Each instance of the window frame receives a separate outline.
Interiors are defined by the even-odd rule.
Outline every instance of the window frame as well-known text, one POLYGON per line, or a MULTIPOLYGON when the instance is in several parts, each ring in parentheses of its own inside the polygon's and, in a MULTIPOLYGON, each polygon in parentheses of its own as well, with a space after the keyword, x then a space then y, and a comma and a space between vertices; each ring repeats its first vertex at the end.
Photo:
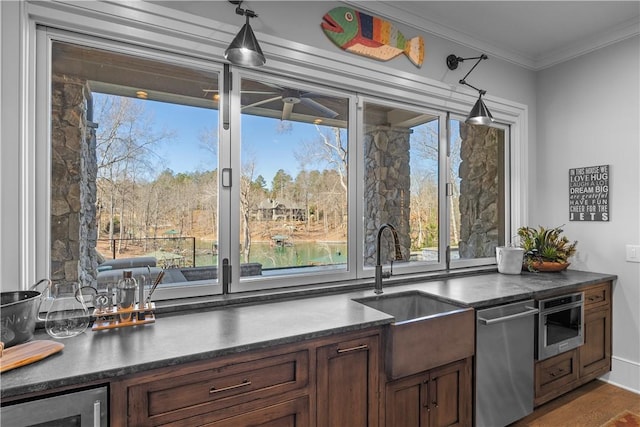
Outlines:
MULTIPOLYGON (((185 57, 166 52, 159 52, 98 38, 79 35, 48 27, 40 27, 36 32, 37 60, 46 62, 46 66, 37 66, 36 96, 38 100, 36 110, 36 135, 37 147, 35 175, 36 201, 38 208, 35 213, 36 219, 36 240, 37 256, 36 271, 37 277, 50 277, 51 235, 51 226, 50 209, 51 193, 50 188, 52 144, 51 137, 51 77, 52 49, 53 43, 59 42, 103 50, 120 54, 130 55, 146 59, 218 74, 219 90, 224 92, 223 65, 214 62, 185 57)), ((215 278, 213 282, 191 284, 187 286, 158 287, 154 294, 156 300, 170 299, 217 294, 221 293, 221 282, 215 278)), ((218 127, 220 146, 229 147, 230 143, 223 143, 223 139, 229 138, 229 132, 223 129, 222 120, 218 109, 218 127)), ((226 201, 219 197, 218 205, 219 223, 221 214, 220 208, 226 201)), ((218 269, 222 268, 219 261, 218 269)))
MULTIPOLYGON (((511 233, 513 217, 510 208, 511 204, 511 172, 512 166, 510 161, 512 154, 511 126, 497 121, 489 125, 489 127, 503 130, 504 134, 504 152, 501 160, 505 166, 502 172, 504 175, 504 204, 505 208, 504 217, 504 223, 501 231, 505 239, 504 242, 498 242, 498 246, 503 246, 512 242, 511 239, 515 232, 511 233)), ((457 269, 486 266, 487 265, 498 265, 494 255, 493 257, 488 257, 468 259, 450 259, 450 269, 457 269)), ((456 114, 450 114, 447 123, 447 146, 448 152, 451 137, 450 120, 466 121, 466 117, 456 114)), ((450 217, 447 220, 447 235, 446 239, 448 245, 449 239, 450 217)), ((448 209, 446 214, 450 215, 451 213, 448 209)), ((451 163, 447 161, 447 166, 451 163)))
MULTIPOLYGON (((232 168, 233 182, 239 183, 241 179, 242 159, 241 153, 242 127, 240 92, 242 78, 252 79, 286 86, 290 86, 314 92, 320 92, 334 96, 347 98, 349 102, 349 116, 347 128, 348 136, 348 189, 347 193, 348 213, 348 231, 347 242, 352 242, 355 237, 357 217, 354 213, 357 202, 356 178, 357 168, 353 154, 356 150, 357 141, 356 118, 356 94, 327 86, 323 86, 282 76, 235 68, 232 72, 232 87, 238 90, 232 91, 231 108, 231 160, 228 166, 232 168)), ((353 261, 356 257, 355 245, 348 243, 347 265, 345 270, 324 270, 314 271, 310 268, 300 273, 279 275, 270 277, 240 277, 240 243, 238 238, 240 230, 240 185, 235 185, 231 192, 233 196, 230 202, 232 223, 230 239, 229 252, 225 254, 233 265, 230 292, 240 292, 317 284, 352 280, 357 278, 356 269, 352 268, 353 261)))
MULTIPOLYGON (((43 150, 38 148, 43 140, 42 128, 43 104, 36 90, 36 81, 40 81, 41 67, 34 67, 38 62, 36 51, 42 43, 35 43, 37 25, 51 25, 61 29, 49 30, 70 42, 82 44, 82 40, 96 40, 121 45, 125 51, 137 52, 142 49, 153 49, 155 58, 172 56, 172 52, 184 51, 180 58, 206 64, 208 72, 217 62, 203 59, 213 53, 218 57, 224 46, 216 45, 200 53, 192 41, 184 43, 185 34, 199 35, 204 32, 199 26, 201 20, 211 21, 200 17, 194 25, 180 21, 177 29, 169 30, 168 23, 161 20, 159 27, 151 30, 140 21, 128 18, 123 5, 109 4, 96 4, 84 5, 78 10, 68 4, 50 5, 27 3, 22 17, 25 21, 25 41, 22 45, 21 56, 25 79, 21 82, 23 96, 27 107, 23 107, 23 114, 33 107, 36 119, 24 120, 20 123, 22 152, 21 156, 20 191, 23 201, 18 208, 23 219, 20 224, 21 252, 20 258, 21 282, 23 288, 46 274, 49 257, 48 237, 40 232, 49 228, 49 199, 41 194, 46 187, 42 185, 43 150), (118 38, 123 39, 123 28, 133 42, 124 44, 118 38), (89 11, 96 13, 79 25, 78 16, 89 15, 89 11), (70 30, 79 33, 71 36, 64 30, 70 30), (103 25, 90 27, 91 22, 103 25), (151 34, 159 37, 140 37, 151 34)), ((304 52, 300 51, 290 57, 277 56, 266 71, 278 75, 290 74, 292 79, 305 76, 327 85, 336 80, 336 75, 344 79, 344 89, 386 99, 392 92, 395 102, 409 99, 421 108, 445 109, 454 114, 464 114, 471 106, 476 96, 459 92, 451 92, 444 83, 408 76, 397 76, 383 67, 379 70, 365 69, 357 70, 339 60, 325 57, 323 52, 311 49, 304 52), (330 62, 324 71, 315 65, 319 61, 330 62), (388 82, 385 88, 380 87, 381 78, 388 82)), ((511 130, 509 162, 511 166, 510 179, 505 180, 510 184, 508 216, 513 230, 527 219, 526 179, 528 174, 527 153, 527 106, 498 98, 485 97, 496 119, 511 130)), ((361 254, 361 236, 356 236, 355 245, 350 245, 349 252, 356 250, 361 254)), ((157 7, 153 5, 136 5, 142 15, 157 7)), ((159 16, 172 19, 163 7, 156 11, 159 16)), ((359 146, 350 157, 361 158, 359 146)), ((276 41, 276 46, 287 47, 287 41, 276 41)), ((363 271, 357 273, 356 277, 370 277, 363 271)), ((356 233, 362 227, 351 227, 356 233)), ((356 182, 362 182, 358 174, 356 182)))
MULTIPOLYGON (((446 167, 445 163, 447 147, 448 123, 447 119, 448 113, 444 111, 430 108, 423 105, 416 105, 408 99, 398 100, 390 100, 360 93, 358 109, 358 141, 362 141, 364 134, 364 103, 370 103, 391 108, 406 109, 438 117, 438 128, 439 132, 438 147, 438 239, 438 262, 423 262, 419 261, 408 263, 395 263, 393 268, 396 275, 405 274, 426 273, 446 270, 445 256, 446 250, 446 243, 443 239, 447 231, 442 229, 443 221, 447 214, 446 204, 443 199, 446 193, 446 167)), ((364 159, 364 144, 358 144, 358 182, 360 186, 358 190, 360 195, 364 194, 364 176, 365 172, 364 159)), ((362 258, 357 260, 358 277, 365 278, 372 278, 375 274, 375 268, 371 266, 365 266, 362 258)), ((357 242, 360 246, 358 252, 361 257, 364 252, 364 224, 360 223, 358 227, 359 233, 357 242)), ((365 217, 364 202, 361 202, 357 215, 359 219, 365 217)))

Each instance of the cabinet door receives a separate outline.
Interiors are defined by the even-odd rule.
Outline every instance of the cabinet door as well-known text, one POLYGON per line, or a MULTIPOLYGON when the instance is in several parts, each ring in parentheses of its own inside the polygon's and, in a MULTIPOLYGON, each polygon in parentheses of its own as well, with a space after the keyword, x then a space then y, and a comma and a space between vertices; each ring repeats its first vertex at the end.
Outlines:
POLYGON ((428 408, 429 404, 428 399, 429 376, 427 372, 393 381, 387 384, 386 389, 386 401, 385 405, 386 427, 426 427, 428 424, 429 413, 428 408))
POLYGON ((378 425, 378 393, 379 369, 379 336, 375 335, 320 347, 317 351, 317 427, 347 426, 352 427, 374 427, 378 425))
POLYGON ((603 370, 603 373, 610 370, 611 358, 611 310, 606 306, 596 309, 585 310, 584 323, 584 345, 579 348, 579 365, 580 369, 579 374, 581 378, 588 376, 603 370))
POLYGON ((429 427, 460 426, 467 426, 471 424, 472 410, 472 399, 471 366, 470 359, 466 359, 429 371, 428 396, 429 427))
POLYGON ((386 427, 426 427, 465 426, 471 425, 472 404, 471 360, 467 358, 429 371, 390 382, 386 388, 386 427))

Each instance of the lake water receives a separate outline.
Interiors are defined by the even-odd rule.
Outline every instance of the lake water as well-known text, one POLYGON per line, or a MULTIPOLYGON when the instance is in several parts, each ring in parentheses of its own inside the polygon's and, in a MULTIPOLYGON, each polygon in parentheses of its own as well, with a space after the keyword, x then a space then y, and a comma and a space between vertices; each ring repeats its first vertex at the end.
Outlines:
MULTIPOLYGON (((272 244, 268 242, 252 242, 249 262, 256 262, 262 264, 263 269, 321 265, 345 264, 347 260, 347 243, 339 243, 299 242, 281 246, 272 244)), ((218 260, 211 242, 197 242, 196 266, 217 265, 218 260), (212 253, 202 253, 203 251, 212 253)))

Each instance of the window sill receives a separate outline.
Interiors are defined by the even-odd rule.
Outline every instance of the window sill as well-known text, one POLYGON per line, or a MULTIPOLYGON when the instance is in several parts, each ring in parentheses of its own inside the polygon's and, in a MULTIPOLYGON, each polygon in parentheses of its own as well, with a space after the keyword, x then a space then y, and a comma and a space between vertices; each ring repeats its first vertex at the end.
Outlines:
MULTIPOLYGON (((334 283, 320 283, 295 287, 262 290, 249 292, 239 292, 226 295, 212 295, 208 296, 172 299, 156 302, 156 313, 178 313, 182 311, 193 310, 216 309, 281 301, 344 293, 373 288, 373 278, 334 283)), ((412 283, 491 273, 497 272, 497 267, 493 266, 474 267, 428 273, 399 275, 384 280, 384 288, 403 285, 412 283)))

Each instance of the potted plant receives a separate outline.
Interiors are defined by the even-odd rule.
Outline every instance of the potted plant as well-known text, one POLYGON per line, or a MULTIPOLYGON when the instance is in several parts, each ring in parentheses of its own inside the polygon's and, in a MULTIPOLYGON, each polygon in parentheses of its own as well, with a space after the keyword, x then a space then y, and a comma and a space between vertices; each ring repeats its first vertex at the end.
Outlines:
POLYGON ((520 227, 518 230, 518 235, 520 239, 520 246, 525 250, 523 263, 529 271, 535 272, 540 271, 561 271, 566 269, 569 265, 568 259, 576 252, 577 240, 571 243, 567 237, 562 235, 563 231, 560 227, 550 228, 545 228, 540 225, 538 229, 531 227, 520 227))

